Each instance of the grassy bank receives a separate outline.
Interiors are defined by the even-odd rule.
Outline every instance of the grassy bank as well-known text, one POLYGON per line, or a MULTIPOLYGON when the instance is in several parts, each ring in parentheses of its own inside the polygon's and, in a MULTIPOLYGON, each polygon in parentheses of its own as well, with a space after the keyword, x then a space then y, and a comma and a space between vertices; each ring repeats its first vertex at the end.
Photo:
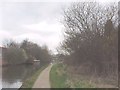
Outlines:
POLYGON ((73 73, 76 71, 72 69, 68 66, 63 65, 65 64, 56 64, 51 68, 50 75, 50 79, 51 87, 54 88, 114 88, 116 87, 112 85, 105 81, 108 81, 108 79, 106 80, 103 78, 92 76, 86 74, 86 75, 79 74, 73 73), (72 73, 68 71, 68 69, 72 71, 72 73))
POLYGON ((79 79, 70 75, 66 70, 66 66, 62 64, 55 64, 52 68, 50 72, 50 79, 51 87, 54 88, 90 88, 95 86, 91 85, 88 81, 85 81, 79 78, 79 79))
POLYGON ((53 65, 53 67, 51 68, 50 75, 50 80, 51 88, 66 88, 67 87, 66 83, 67 77, 67 75, 64 69, 65 69, 65 66, 61 64, 57 64, 53 65))
POLYGON ((21 88, 22 89, 23 88, 27 88, 31 89, 33 86, 40 73, 48 66, 48 65, 49 64, 45 65, 42 67, 35 73, 29 78, 25 80, 21 88))

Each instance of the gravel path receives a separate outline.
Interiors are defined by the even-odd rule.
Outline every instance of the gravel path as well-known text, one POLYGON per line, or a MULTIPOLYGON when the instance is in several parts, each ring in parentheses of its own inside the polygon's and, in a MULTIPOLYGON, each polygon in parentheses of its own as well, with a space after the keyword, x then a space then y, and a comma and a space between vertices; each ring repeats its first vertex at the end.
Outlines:
POLYGON ((49 65, 46 69, 42 71, 38 77, 38 78, 35 83, 34 82, 33 88, 50 88, 49 75, 49 73, 51 69, 52 65, 49 65))

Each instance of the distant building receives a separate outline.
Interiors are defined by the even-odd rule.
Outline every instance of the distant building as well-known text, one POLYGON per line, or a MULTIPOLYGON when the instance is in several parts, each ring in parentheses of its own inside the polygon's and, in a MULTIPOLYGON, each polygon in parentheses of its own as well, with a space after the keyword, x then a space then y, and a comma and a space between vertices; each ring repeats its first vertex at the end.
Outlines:
POLYGON ((0 66, 7 64, 7 62, 5 62, 2 56, 3 52, 5 52, 6 48, 1 46, 0 47, 0 66))
POLYGON ((0 61, 2 58, 2 47, 0 47, 0 61))
POLYGON ((0 47, 0 66, 2 66, 2 47, 0 47))

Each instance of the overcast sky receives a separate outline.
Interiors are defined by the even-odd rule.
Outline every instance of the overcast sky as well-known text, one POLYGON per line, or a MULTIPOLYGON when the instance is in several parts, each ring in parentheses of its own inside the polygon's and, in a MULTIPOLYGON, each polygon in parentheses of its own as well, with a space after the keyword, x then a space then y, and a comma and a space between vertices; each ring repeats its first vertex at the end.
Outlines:
MULTIPOLYGON (((11 39, 15 40, 19 42, 25 39, 29 39, 29 40, 34 42, 40 45, 44 45, 46 44, 54 53, 57 46, 58 46, 60 41, 62 41, 63 37, 63 26, 61 22, 59 21, 62 21, 62 9, 68 6, 69 6, 70 2, 66 2, 60 1, 62 2, 56 2, 53 0, 51 0, 55 2, 48 2, 48 0, 44 0, 38 2, 38 0, 21 0, 17 1, 13 0, 4 0, 0 5, 0 18, 2 19, 0 23, 1 27, 0 28, 0 41, 2 41, 6 39, 11 39)), ((0 45, 2 45, 2 42, 0 42, 0 45)), ((111 1, 113 0, 108 0, 111 1)))

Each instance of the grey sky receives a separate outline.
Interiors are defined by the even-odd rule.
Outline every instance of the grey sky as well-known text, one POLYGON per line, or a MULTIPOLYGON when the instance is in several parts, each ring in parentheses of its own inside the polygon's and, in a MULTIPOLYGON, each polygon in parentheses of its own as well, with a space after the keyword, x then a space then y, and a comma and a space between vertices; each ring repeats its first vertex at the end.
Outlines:
POLYGON ((22 40, 27 38, 31 41, 35 42, 41 45, 42 45, 46 44, 51 50, 55 50, 59 43, 62 39, 62 34, 63 26, 60 22, 60 21, 62 18, 62 8, 65 4, 64 3, 52 2, 5 2, 1 4, 2 16, 2 26, 0 30, 1 41, 8 38, 12 38, 14 40, 18 41, 22 41, 22 40))
MULTIPOLYGON (((2 20, 1 19, 0 25, 1 23, 0 32, 0 41, 4 41, 3 40, 5 39, 12 38, 12 39, 17 41, 21 41, 24 39, 28 38, 29 40, 39 44, 39 45, 43 45, 46 44, 49 48, 55 52, 55 48, 58 46, 60 41, 62 41, 63 36, 62 35, 63 30, 63 26, 60 22, 61 19, 62 21, 62 8, 64 8, 71 4, 70 3, 69 0, 64 1, 65 0, 58 0, 56 3, 55 0, 49 0, 54 2, 48 2, 48 0, 16 0, 4 0, 0 5, 0 16, 2 20)), ((109 0, 107 1, 111 1, 113 0, 109 0)), ((70 1, 74 1, 72 0, 70 0, 70 1)), ((1 46, 2 42, 0 44, 1 46)), ((101 0, 103 1, 105 0, 101 0)), ((75 1, 77 0, 74 0, 75 1)))

